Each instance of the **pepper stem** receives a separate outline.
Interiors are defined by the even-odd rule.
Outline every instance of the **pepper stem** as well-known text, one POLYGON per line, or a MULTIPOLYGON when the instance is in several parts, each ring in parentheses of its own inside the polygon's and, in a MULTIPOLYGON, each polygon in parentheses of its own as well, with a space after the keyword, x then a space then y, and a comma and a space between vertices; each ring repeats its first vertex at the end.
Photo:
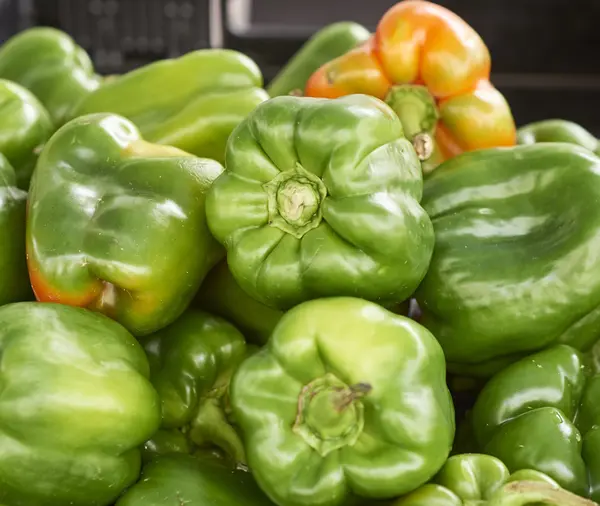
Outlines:
POLYGON ((364 424, 363 405, 361 399, 371 391, 371 386, 364 383, 348 386, 332 374, 328 374, 313 381, 304 387, 299 395, 297 416, 293 428, 294 432, 302 437, 306 442, 323 456, 335 450, 355 443, 362 432, 364 424))
POLYGON ((408 84, 392 86, 385 99, 386 103, 396 112, 402 124, 406 136, 413 144, 420 159, 425 160, 429 158, 433 152, 433 138, 439 114, 435 99, 425 86, 408 84))
POLYGON ((331 397, 331 402, 336 412, 340 413, 354 402, 368 394, 372 389, 371 385, 364 383, 360 383, 344 388, 334 388, 331 397))
POLYGON ((599 506, 595 502, 576 495, 564 489, 556 487, 549 483, 532 481, 515 481, 505 485, 496 492, 489 500, 488 506, 523 506, 535 504, 539 504, 555 506, 599 506))
POLYGON ((294 169, 282 172, 272 180, 263 185, 268 198, 267 203, 269 218, 269 225, 280 229, 299 239, 307 232, 321 224, 322 216, 321 204, 327 195, 327 189, 319 177, 306 170, 298 164, 294 169))

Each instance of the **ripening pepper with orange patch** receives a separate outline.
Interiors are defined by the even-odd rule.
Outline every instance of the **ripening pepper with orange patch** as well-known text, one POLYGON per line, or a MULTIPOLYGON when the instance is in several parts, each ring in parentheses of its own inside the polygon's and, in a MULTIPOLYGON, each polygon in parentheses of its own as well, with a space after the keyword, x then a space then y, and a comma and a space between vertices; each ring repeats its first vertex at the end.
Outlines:
POLYGON ((137 337, 155 332, 176 320, 188 306, 208 271, 224 256, 224 252, 207 228, 204 205, 207 190, 224 169, 214 160, 198 158, 173 147, 149 143, 143 140, 139 131, 129 120, 115 114, 93 114, 72 120, 58 130, 45 145, 33 176, 29 193, 26 238, 27 261, 32 286, 37 300, 87 308, 102 313, 118 321, 137 337))
POLYGON ((516 127, 509 105, 503 96, 490 82, 491 59, 488 49, 476 31, 457 15, 442 6, 421 0, 405 0, 390 8, 381 19, 373 36, 360 46, 325 64, 310 77, 305 89, 306 96, 332 98, 358 93, 368 94, 386 101, 400 117, 407 137, 414 142, 422 159, 427 159, 424 170, 431 170, 444 160, 466 151, 492 147, 511 146, 516 143, 516 127))

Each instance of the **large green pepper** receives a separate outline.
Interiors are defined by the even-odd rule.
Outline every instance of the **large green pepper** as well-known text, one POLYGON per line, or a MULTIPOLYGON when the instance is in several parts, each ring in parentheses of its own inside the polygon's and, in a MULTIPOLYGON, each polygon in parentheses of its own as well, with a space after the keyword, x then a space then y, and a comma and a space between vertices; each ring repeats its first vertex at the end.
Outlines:
POLYGON ((305 302, 286 313, 278 324, 265 348, 246 360, 234 375, 231 386, 231 402, 234 418, 243 431, 248 463, 261 488, 280 506, 332 506, 348 504, 353 495, 369 498, 392 498, 415 489, 430 479, 441 467, 449 454, 454 434, 454 410, 446 384, 444 356, 438 343, 427 330, 408 318, 396 315, 373 303, 360 299, 341 297, 305 302))
POLYGON ((66 124, 50 139, 41 155, 31 184, 27 230, 27 246, 30 276, 38 301, 52 301, 94 309, 115 318, 137 336, 149 334, 173 322, 189 305, 207 272, 222 256, 222 249, 210 235, 206 225, 204 206, 206 190, 224 169, 218 162, 194 157, 174 148, 146 143, 132 123, 116 115, 98 114, 78 118, 66 124))
POLYGON ((355 22, 343 21, 328 25, 316 32, 292 57, 269 84, 267 91, 271 97, 296 93, 303 94, 306 83, 313 73, 326 63, 341 56, 367 40, 371 34, 366 28, 355 22))
POLYGON ((235 324, 249 341, 261 345, 266 343, 276 325, 282 316, 284 312, 269 307, 254 299, 242 290, 231 274, 225 261, 222 261, 207 275, 198 293, 195 301, 198 306, 219 315, 235 324))
POLYGON ((119 499, 116 506, 165 506, 169 505, 202 506, 268 506, 273 505, 256 484, 250 473, 230 468, 227 464, 211 459, 200 459, 185 455, 165 455, 157 458, 145 466, 140 481, 131 488, 119 499))
POLYGON ((423 314, 421 321, 440 341, 451 369, 462 374, 472 373, 485 376, 529 353, 560 342, 585 350, 597 340, 600 319, 600 205, 600 158, 580 147, 561 142, 485 150, 461 155, 443 164, 425 183, 423 205, 430 215, 435 229, 435 252, 428 272, 416 295, 423 314))
POLYGON ((29 183, 39 152, 53 132, 53 125, 48 113, 34 95, 26 89, 15 83, 0 79, 0 153, 6 157, 13 167, 16 173, 18 187, 27 190, 29 183))
POLYGON ((226 172, 213 184, 207 199, 207 219, 213 235, 226 247, 228 265, 239 286, 252 297, 271 307, 286 309, 306 300, 326 296, 349 295, 386 303, 403 301, 411 295, 427 271, 433 248, 433 231, 429 217, 419 204, 422 192, 422 176, 419 161, 412 145, 404 136, 400 120, 387 105, 373 97, 355 95, 333 100, 298 97, 276 97, 257 107, 232 135, 227 147, 226 172))
POLYGON ((248 57, 236 51, 218 49, 196 50, 177 59, 163 60, 150 64, 113 79, 85 99, 73 114, 78 115, 100 112, 112 112, 126 117, 135 123, 145 138, 152 142, 174 146, 201 157, 212 158, 223 163, 226 142, 233 129, 260 103, 268 99, 268 94, 262 89, 263 79, 258 66, 248 57))
POLYGON ((563 489, 553 480, 546 475, 533 470, 523 469, 511 474, 505 465, 499 460, 489 455, 475 454, 465 454, 450 457, 433 481, 408 495, 393 502, 390 506, 539 506, 595 506, 593 502, 570 493, 563 489))
MULTIPOLYGON (((174 323, 150 337, 144 344, 150 362, 151 380, 161 398, 163 431, 146 444, 146 452, 161 453, 166 441, 186 441, 179 450, 192 452, 197 448, 213 445, 221 449, 235 462, 246 463, 243 445, 237 432, 229 423, 228 390, 231 376, 246 356, 246 345, 242 334, 232 325, 222 319, 200 311, 188 310, 174 323)), ((168 449, 174 450, 171 444, 168 449)))
POLYGON ((543 142, 563 142, 575 144, 583 147, 600 155, 600 145, 598 139, 587 130, 580 125, 571 121, 559 119, 550 119, 531 123, 520 127, 517 132, 517 140, 519 144, 531 144, 543 142))
POLYGON ((95 74, 91 60, 85 50, 76 44, 70 36, 61 31, 46 27, 34 27, 19 33, 0 46, 0 77, 17 82, 32 92, 46 108, 55 124, 59 126, 67 120, 78 103, 91 92, 100 86, 101 78, 95 74))
POLYGON ((472 424, 478 448, 482 451, 500 458, 512 471, 524 468, 534 469, 549 475, 565 488, 582 496, 589 496, 596 501, 600 500, 600 394, 600 375, 587 376, 582 357, 578 351, 566 345, 558 345, 525 358, 508 367, 490 379, 478 397, 472 413, 472 424))
POLYGON ((105 506, 111 504, 123 490, 137 480, 140 470, 140 445, 158 428, 160 421, 160 408, 158 396, 148 380, 149 368, 143 349, 122 326, 104 316, 83 309, 54 304, 26 302, 0 307, 0 503, 9 506, 105 506))
POLYGON ((28 275, 25 251, 25 230, 27 193, 17 188, 15 171, 5 157, 0 152, 0 274, 0 306, 8 303, 34 299, 28 275))

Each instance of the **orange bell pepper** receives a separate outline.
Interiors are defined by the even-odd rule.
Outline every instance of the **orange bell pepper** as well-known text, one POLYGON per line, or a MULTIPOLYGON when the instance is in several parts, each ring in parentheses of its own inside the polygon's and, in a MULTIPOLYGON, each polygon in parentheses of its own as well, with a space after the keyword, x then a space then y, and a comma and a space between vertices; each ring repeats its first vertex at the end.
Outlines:
POLYGON ((516 145, 516 127, 509 105, 503 96, 489 81, 491 64, 489 50, 477 32, 457 15, 442 6, 422 0, 404 0, 389 9, 380 20, 376 32, 367 42, 322 66, 310 78, 304 91, 307 96, 333 98, 356 93, 368 94, 386 101, 398 113, 408 137, 412 139, 423 160, 432 153, 423 153, 423 138, 436 141, 429 145, 435 150, 429 162, 430 167, 459 153, 483 148, 516 145))

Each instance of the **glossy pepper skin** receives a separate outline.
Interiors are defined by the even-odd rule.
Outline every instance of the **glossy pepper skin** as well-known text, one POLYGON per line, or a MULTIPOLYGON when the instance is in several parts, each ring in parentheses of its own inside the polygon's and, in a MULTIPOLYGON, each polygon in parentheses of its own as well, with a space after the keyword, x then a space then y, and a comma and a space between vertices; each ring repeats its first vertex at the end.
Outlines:
POLYGON ((112 112, 132 120, 147 141, 174 146, 193 154, 223 162, 226 142, 233 129, 259 104, 269 98, 263 87, 263 78, 258 66, 248 57, 236 51, 219 49, 197 50, 176 59, 164 60, 150 64, 115 78, 87 97, 75 110, 75 115, 103 112, 112 112), (169 89, 168 93, 160 92, 169 89))
POLYGON ((137 336, 147 335, 172 323, 187 307, 208 271, 224 254, 207 229, 204 206, 206 191, 223 170, 220 164, 212 160, 197 158, 174 148, 144 142, 134 125, 124 118, 109 114, 98 114, 78 118, 66 124, 50 139, 40 157, 31 185, 27 226, 27 251, 30 276, 37 299, 44 302, 50 301, 97 310, 117 320, 137 336))
POLYGON ((530 353, 563 342, 585 351, 597 340, 600 321, 600 259, 597 254, 600 244, 600 209, 596 204, 600 199, 600 159, 586 149, 568 144, 556 143, 493 149, 464 154, 445 163, 425 183, 423 203, 433 222, 436 236, 435 250, 428 273, 415 296, 422 311, 421 323, 433 333, 442 345, 451 370, 462 375, 490 376, 498 369, 530 353))
POLYGON ((10 303, 34 299, 28 275, 25 251, 25 230, 27 193, 17 187, 15 171, 6 158, 0 152, 0 242, 1 246, 0 253, 0 306, 10 303))
POLYGON ((570 143, 581 146, 600 155, 600 145, 598 139, 582 126, 571 121, 559 119, 549 119, 528 124, 519 128, 517 132, 517 139, 519 144, 533 144, 543 142, 563 142, 570 143))
POLYGON ((122 326, 104 316, 83 309, 60 305, 26 302, 3 306, 0 311, 0 449, 0 503, 10 506, 105 506, 112 504, 120 493, 137 480, 140 470, 140 445, 157 429, 160 422, 160 407, 158 397, 149 380, 148 363, 142 348, 122 326))
POLYGON ((243 290, 235 280, 228 268, 226 261, 222 261, 212 269, 203 282, 195 299, 194 304, 226 319, 234 324, 243 334, 248 341, 261 346, 266 343, 276 325, 283 315, 283 312, 269 307, 254 299, 243 290))
POLYGON ((411 491, 429 480, 441 467, 449 454, 454 434, 454 409, 445 381, 445 364, 442 351, 434 337, 416 322, 394 314, 373 303, 360 299, 341 297, 308 301, 288 311, 280 321, 266 346, 243 363, 234 375, 231 386, 231 402, 234 417, 243 432, 249 466, 261 488, 279 506, 333 506, 349 504, 354 496, 377 499, 388 499, 411 491))
POLYGON ((57 29, 45 27, 35 27, 23 31, 11 38, 0 47, 0 78, 7 79, 18 83, 28 89, 38 98, 48 111, 55 125, 59 126, 68 120, 74 108, 84 97, 99 87, 102 80, 95 72, 88 54, 67 34, 57 29))
POLYGON ((558 345, 525 358, 508 367, 490 379, 478 397, 472 413, 472 424, 477 444, 481 451, 499 457, 511 470, 530 468, 546 473, 569 491, 600 501, 600 409, 598 401, 600 397, 600 375, 589 374, 584 365, 584 359, 578 351, 568 345, 558 345))
POLYGON ((489 455, 477 454, 464 454, 450 457, 435 478, 429 483, 404 497, 392 502, 390 506, 466 506, 470 505, 487 506, 538 506, 542 505, 555 506, 595 506, 593 502, 567 492, 548 476, 533 470, 523 469, 511 474, 505 465, 499 460, 489 455))
POLYGON ((233 469, 226 464, 212 459, 201 459, 186 455, 165 455, 157 458, 145 466, 140 481, 128 490, 117 502, 115 506, 164 506, 169 505, 204 506, 231 506, 235 505, 254 506, 271 506, 272 504, 258 487, 250 473, 233 469))
POLYGON ((228 401, 229 382, 233 373, 246 357, 246 344, 243 336, 235 327, 223 319, 198 310, 188 310, 174 323, 145 340, 144 347, 149 358, 151 373, 151 380, 161 399, 163 433, 158 435, 158 442, 150 440, 146 445, 146 450, 161 453, 160 445, 168 438, 175 441, 186 440, 184 448, 193 453, 195 448, 214 446, 221 449, 233 462, 246 463, 243 445, 237 432, 230 424, 228 401))
POLYGON ((377 99, 362 94, 333 100, 298 97, 276 97, 257 107, 233 133, 227 146, 226 171, 212 186, 207 199, 207 219, 211 232, 226 247, 228 267, 240 287, 253 298, 270 307, 285 310, 303 301, 324 296, 349 295, 385 303, 402 302, 411 295, 425 274, 432 254, 433 232, 429 218, 419 204, 422 192, 422 176, 418 159, 410 142, 404 137, 401 123, 391 109, 377 99))
POLYGON ((53 133, 53 125, 48 113, 42 105, 32 93, 18 84, 0 78, 0 151, 8 160, 15 170, 17 181, 17 186, 27 191, 32 173, 39 153, 44 144, 53 133))
POLYGON ((430 171, 437 164, 462 152, 491 147, 515 145, 515 125, 510 108, 503 96, 489 81, 491 64, 489 51, 481 38, 465 21, 444 7, 427 1, 404 0, 389 9, 380 20, 374 35, 364 44, 340 57, 325 64, 311 76, 304 92, 308 96, 333 98, 356 93, 368 94, 387 101, 399 115, 409 139, 414 141, 419 134, 425 134, 435 139, 433 156, 425 169, 430 171))

